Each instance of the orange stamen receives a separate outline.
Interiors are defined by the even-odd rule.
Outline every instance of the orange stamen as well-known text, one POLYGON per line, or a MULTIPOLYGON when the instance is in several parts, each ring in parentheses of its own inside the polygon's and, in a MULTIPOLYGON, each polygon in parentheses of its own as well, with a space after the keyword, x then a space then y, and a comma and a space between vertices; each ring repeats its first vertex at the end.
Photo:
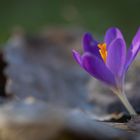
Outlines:
POLYGON ((100 48, 99 52, 101 56, 105 63, 106 61, 107 56, 106 43, 99 43, 98 46, 99 50, 100 48))

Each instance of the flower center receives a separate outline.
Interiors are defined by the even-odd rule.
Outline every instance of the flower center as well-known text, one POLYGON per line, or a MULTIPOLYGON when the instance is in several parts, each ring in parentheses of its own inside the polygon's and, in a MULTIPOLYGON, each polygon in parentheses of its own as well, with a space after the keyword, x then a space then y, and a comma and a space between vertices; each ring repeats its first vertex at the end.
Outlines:
POLYGON ((99 52, 101 56, 105 63, 106 61, 107 56, 106 43, 100 43, 98 44, 99 52))

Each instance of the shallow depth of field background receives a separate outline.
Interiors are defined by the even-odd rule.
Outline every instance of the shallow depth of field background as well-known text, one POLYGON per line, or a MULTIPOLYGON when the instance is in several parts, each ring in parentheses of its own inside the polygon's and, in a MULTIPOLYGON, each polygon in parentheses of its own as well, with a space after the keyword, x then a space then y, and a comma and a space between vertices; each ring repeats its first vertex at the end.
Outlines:
POLYGON ((84 30, 90 31, 99 35, 103 37, 103 34, 108 27, 112 26, 116 26, 122 29, 128 44, 130 44, 131 39, 140 24, 140 10, 139 12, 140 5, 140 1, 138 0, 81 0, 27 0, 0 0, 0 44, 6 41, 13 27, 17 26, 21 26, 27 31, 33 33, 39 31, 43 27, 52 26, 77 27, 81 27, 86 29, 84 30))

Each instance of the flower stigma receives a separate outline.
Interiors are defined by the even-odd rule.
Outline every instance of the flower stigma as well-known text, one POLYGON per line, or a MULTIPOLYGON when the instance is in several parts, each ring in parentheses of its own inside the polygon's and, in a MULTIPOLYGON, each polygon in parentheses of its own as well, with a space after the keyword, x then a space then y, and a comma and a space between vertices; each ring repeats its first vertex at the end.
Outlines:
POLYGON ((104 62, 106 63, 107 56, 106 43, 99 43, 98 46, 99 50, 100 48, 99 52, 104 62))

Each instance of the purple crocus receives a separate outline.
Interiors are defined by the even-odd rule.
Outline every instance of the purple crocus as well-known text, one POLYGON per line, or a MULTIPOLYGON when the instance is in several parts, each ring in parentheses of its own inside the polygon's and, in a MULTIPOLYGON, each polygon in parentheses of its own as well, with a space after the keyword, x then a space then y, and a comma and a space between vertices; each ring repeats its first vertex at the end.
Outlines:
POLYGON ((102 82, 109 86, 112 90, 118 96, 125 106, 131 115, 136 115, 136 113, 133 108, 128 101, 124 93, 124 83, 125 75, 131 63, 132 63, 136 56, 140 48, 140 27, 138 30, 136 34, 133 39, 129 49, 127 50, 125 41, 121 32, 118 28, 113 28, 113 27, 108 29, 105 35, 104 40, 103 42, 100 42, 94 39, 90 33, 86 33, 83 38, 83 46, 84 52, 81 56, 77 51, 73 50, 73 55, 78 64, 83 68, 91 75, 102 82))

